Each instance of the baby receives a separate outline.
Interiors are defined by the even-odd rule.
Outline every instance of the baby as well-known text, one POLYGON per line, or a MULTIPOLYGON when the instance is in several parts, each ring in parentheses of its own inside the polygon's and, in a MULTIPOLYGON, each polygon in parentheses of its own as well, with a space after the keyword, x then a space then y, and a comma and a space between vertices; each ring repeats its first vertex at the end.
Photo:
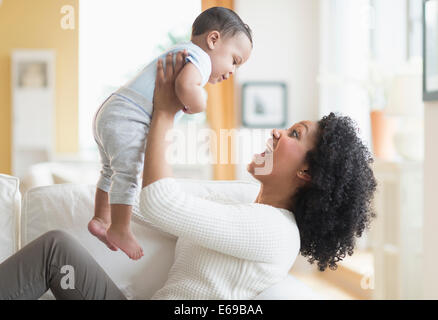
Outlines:
POLYGON ((185 107, 175 115, 175 122, 185 113, 198 113, 206 110, 206 100, 203 89, 207 82, 214 84, 229 78, 239 66, 246 62, 252 50, 252 38, 250 28, 231 10, 220 7, 213 7, 201 13, 193 23, 191 41, 177 45, 161 55, 144 68, 136 77, 107 98, 96 113, 93 124, 94 136, 98 146, 102 164, 102 168, 96 191, 94 216, 88 224, 88 230, 115 252, 119 248, 135 261, 144 255, 130 228, 131 211, 138 191, 139 177, 143 169, 144 152, 153 109, 152 105, 157 63, 158 59, 164 59, 167 54, 186 50, 187 54, 184 67, 178 75, 175 82, 175 92, 185 107))

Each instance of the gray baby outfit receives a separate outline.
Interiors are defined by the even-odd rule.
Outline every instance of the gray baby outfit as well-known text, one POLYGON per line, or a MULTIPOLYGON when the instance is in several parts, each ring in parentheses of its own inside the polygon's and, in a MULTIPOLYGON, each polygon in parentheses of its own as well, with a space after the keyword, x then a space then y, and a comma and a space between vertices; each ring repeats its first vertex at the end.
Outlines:
MULTIPOLYGON (((187 42, 174 46, 146 66, 135 78, 112 94, 107 98, 95 114, 93 125, 94 137, 98 147, 102 164, 102 169, 97 185, 99 189, 109 193, 109 204, 118 204, 133 205, 137 196, 140 177, 143 167, 145 147, 153 109, 152 103, 155 84, 157 61, 161 57, 165 68, 165 57, 168 52, 175 53, 187 49, 188 55, 186 61, 194 64, 198 69, 202 77, 202 87, 207 83, 211 73, 211 61, 209 55, 199 47, 191 42, 187 42)), ((184 113, 181 109, 175 116, 175 122, 179 120, 184 113)))

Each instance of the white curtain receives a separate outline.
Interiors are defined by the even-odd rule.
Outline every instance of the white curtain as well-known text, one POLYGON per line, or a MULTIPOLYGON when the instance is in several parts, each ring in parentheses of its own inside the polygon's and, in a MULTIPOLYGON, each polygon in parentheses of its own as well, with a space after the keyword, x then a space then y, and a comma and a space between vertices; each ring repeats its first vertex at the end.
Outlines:
POLYGON ((179 37, 190 33, 192 24, 197 15, 201 12, 201 0, 189 0, 185 1, 171 0, 150 1, 140 0, 81 0, 79 18, 79 123, 81 156, 85 158, 94 158, 98 155, 92 133, 92 117, 99 106, 108 95, 120 86, 124 84, 161 52, 160 47, 169 47, 168 33, 179 37))
POLYGON ((363 140, 370 146, 370 122, 369 117, 370 107, 366 90, 363 82, 367 77, 370 52, 370 28, 373 28, 373 13, 368 0, 322 0, 321 5, 321 18, 320 23, 321 45, 319 82, 320 86, 320 95, 319 116, 321 117, 332 112, 337 112, 350 117, 357 122, 363 140))
POLYGON ((319 80, 320 86, 320 94, 319 117, 334 111, 349 116, 357 122, 364 142, 371 148, 370 113, 372 107, 384 107, 386 102, 384 83, 378 83, 395 72, 406 62, 408 53, 407 18, 408 2, 404 0, 321 0, 320 35, 321 33, 320 70, 319 80))

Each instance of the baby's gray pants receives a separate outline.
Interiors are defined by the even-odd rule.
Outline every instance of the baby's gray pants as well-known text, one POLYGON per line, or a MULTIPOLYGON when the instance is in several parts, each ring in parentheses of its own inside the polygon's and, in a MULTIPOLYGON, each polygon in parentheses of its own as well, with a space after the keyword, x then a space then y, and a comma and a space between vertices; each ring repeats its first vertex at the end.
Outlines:
POLYGON ((97 143, 102 163, 102 169, 97 185, 98 188, 109 193, 109 200, 110 204, 117 204, 134 205, 139 189, 138 187, 143 166, 146 141, 152 114, 152 103, 134 91, 124 87, 122 87, 110 96, 102 105, 96 113, 93 124, 94 137, 97 143))

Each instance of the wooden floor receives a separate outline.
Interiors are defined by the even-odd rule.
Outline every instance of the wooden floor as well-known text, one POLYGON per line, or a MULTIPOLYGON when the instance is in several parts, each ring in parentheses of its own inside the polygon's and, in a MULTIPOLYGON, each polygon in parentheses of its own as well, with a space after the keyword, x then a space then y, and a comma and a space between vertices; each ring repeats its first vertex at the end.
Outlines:
POLYGON ((336 285, 331 282, 324 279, 319 276, 314 274, 304 273, 294 273, 293 275, 299 280, 306 284, 309 287, 324 298, 328 300, 356 300, 360 299, 343 289, 343 288, 336 285))
POLYGON ((372 290, 362 288, 361 282, 365 275, 373 274, 373 254, 369 251, 358 251, 353 256, 345 258, 344 261, 340 262, 336 271, 327 270, 323 272, 317 271, 315 267, 309 267, 309 264, 301 257, 297 258, 296 263, 290 272, 295 277, 324 298, 330 300, 361 300, 372 299, 373 295, 372 290))

